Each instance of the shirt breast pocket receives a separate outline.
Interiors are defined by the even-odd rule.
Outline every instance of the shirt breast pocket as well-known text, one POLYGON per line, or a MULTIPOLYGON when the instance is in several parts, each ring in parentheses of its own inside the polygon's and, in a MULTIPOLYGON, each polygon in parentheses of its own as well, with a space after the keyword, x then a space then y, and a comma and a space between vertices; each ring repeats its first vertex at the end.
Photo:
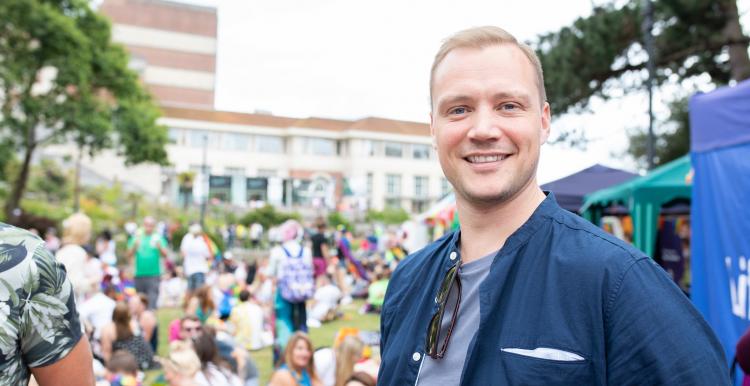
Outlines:
POLYGON ((532 386, 543 385, 547 386, 588 385, 595 385, 595 378, 593 373, 591 361, 586 359, 557 360, 525 355, 510 351, 502 350, 500 356, 509 385, 518 386, 532 386))

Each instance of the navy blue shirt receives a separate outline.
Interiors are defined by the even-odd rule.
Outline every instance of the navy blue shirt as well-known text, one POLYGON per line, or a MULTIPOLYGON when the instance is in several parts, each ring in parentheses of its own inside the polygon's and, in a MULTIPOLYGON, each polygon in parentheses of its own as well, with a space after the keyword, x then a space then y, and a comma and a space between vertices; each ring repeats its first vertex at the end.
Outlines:
MULTIPOLYGON (((510 236, 495 257, 486 278, 479 288, 480 325, 468 349, 460 385, 729 385, 728 366, 719 342, 706 322, 661 268, 635 248, 609 235, 585 220, 559 207, 550 193, 526 223, 510 236)), ((435 296, 444 274, 460 256, 459 232, 453 232, 403 260, 395 271, 389 284, 381 316, 381 364, 378 385, 415 385, 424 357, 427 326, 437 307, 435 296)))

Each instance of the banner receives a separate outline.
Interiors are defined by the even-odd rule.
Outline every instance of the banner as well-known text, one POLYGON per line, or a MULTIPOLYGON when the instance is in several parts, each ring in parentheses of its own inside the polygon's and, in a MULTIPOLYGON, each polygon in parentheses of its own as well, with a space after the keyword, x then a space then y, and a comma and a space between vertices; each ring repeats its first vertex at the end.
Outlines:
POLYGON ((692 211, 692 252, 693 280, 692 297, 695 304, 705 317, 718 336, 730 361, 734 356, 734 348, 741 335, 750 327, 750 279, 748 281, 750 257, 750 144, 701 153, 693 154, 694 176, 692 211))

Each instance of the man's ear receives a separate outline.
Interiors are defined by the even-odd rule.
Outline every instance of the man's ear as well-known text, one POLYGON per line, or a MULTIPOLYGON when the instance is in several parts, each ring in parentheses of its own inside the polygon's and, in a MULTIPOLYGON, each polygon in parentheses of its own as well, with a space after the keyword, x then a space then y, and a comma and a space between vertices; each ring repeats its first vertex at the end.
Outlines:
POLYGON ((547 139, 549 138, 551 127, 551 109, 549 103, 545 102, 542 110, 541 119, 540 142, 540 144, 546 143, 547 139))

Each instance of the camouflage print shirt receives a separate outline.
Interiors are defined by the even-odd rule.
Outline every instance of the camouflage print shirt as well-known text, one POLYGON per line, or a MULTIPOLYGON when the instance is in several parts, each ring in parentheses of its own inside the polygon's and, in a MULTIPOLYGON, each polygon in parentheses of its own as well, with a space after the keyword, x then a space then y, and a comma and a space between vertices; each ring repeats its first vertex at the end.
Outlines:
POLYGON ((55 363, 66 356, 81 338, 82 334, 71 286, 64 268, 47 250, 42 240, 28 232, 0 222, 0 385, 27 385, 29 378, 29 368, 45 366, 55 363))

